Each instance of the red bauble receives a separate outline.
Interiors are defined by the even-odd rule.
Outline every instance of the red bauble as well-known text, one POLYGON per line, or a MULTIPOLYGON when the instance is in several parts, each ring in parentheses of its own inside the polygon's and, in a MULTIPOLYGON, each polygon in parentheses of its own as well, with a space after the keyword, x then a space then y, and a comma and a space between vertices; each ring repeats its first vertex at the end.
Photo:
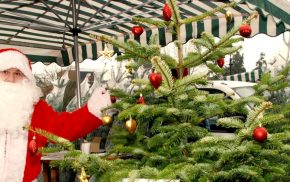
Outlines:
POLYGON ((133 26, 131 30, 135 37, 138 37, 143 33, 144 29, 142 26, 133 26))
POLYGON ((217 60, 217 63, 220 68, 222 68, 224 65, 224 58, 221 58, 217 60))
POLYGON ((189 75, 189 68, 184 68, 183 71, 183 77, 189 75))
POLYGON ((142 94, 140 94, 140 96, 138 100, 137 99, 137 104, 145 104, 145 102, 144 98, 142 94))
POLYGON ((241 25, 241 27, 239 29, 240 35, 247 38, 248 37, 250 37, 252 31, 251 27, 247 24, 245 24, 241 25))
POLYGON ((32 140, 29 142, 29 147, 28 145, 29 148, 29 152, 30 150, 31 154, 33 154, 33 155, 37 153, 38 147, 35 136, 34 136, 32 140))
POLYGON ((267 129, 263 127, 257 127, 253 132, 253 136, 254 140, 260 142, 264 142, 267 138, 267 129))
POLYGON ((110 95, 110 97, 111 103, 115 103, 117 99, 116 96, 110 95))
POLYGON ((157 89, 158 89, 162 82, 162 77, 161 73, 151 73, 149 76, 150 81, 154 88, 157 89))
POLYGON ((163 17, 165 21, 170 21, 171 19, 172 13, 171 8, 166 2, 165 5, 163 9, 163 17))

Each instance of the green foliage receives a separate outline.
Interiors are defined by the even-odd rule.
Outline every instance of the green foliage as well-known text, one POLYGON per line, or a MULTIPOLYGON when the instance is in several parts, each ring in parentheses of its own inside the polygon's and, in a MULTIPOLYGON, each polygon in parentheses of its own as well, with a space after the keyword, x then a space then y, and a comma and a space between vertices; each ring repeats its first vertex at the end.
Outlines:
MULTIPOLYGON (((127 92, 119 89, 112 89, 111 94, 117 97, 118 101, 110 107, 116 109, 118 113, 112 126, 108 140, 112 143, 112 147, 107 149, 105 155, 85 154, 75 151, 68 153, 65 158, 59 165, 73 168, 78 171, 84 166, 87 173, 95 176, 96 181, 116 182, 126 178, 133 181, 138 178, 178 180, 187 182, 198 181, 289 181, 290 171, 289 123, 290 119, 290 105, 285 105, 280 113, 274 113, 269 112, 274 105, 270 102, 265 102, 263 98, 265 91, 276 91, 284 87, 283 82, 288 72, 284 70, 278 77, 272 78, 269 74, 265 74, 257 88, 257 95, 239 100, 230 100, 228 95, 220 94, 212 94, 208 91, 200 90, 198 86, 211 83, 207 80, 207 73, 196 73, 186 76, 182 74, 183 68, 194 68, 205 64, 212 72, 223 73, 222 69, 215 65, 215 61, 219 58, 238 51, 241 47, 232 47, 233 43, 240 41, 243 38, 231 38, 239 29, 237 25, 216 43, 213 35, 203 32, 200 39, 192 40, 197 49, 183 57, 181 40, 175 40, 178 51, 178 59, 160 53, 160 48, 156 43, 156 37, 151 38, 150 45, 142 46, 136 41, 130 40, 124 43, 110 37, 103 36, 102 39, 124 50, 124 54, 118 57, 119 61, 126 59, 132 60, 131 67, 137 70, 142 66, 151 67, 162 75, 162 85, 157 89, 152 86, 148 78, 137 78, 131 81, 139 88, 131 92, 127 92), (218 125, 236 130, 232 135, 221 136, 210 132, 205 127, 201 127, 204 120, 219 116, 218 125), (252 135, 255 128, 260 125, 266 127, 268 131, 268 139, 264 142, 256 142, 252 135), (138 126, 135 132, 131 133, 126 129, 125 124, 130 119, 136 120, 138 126), (146 104, 137 103, 141 93, 146 104), (177 69, 177 78, 173 77, 170 69, 177 69), (245 117, 235 117, 236 115, 245 117)), ((180 37, 180 26, 185 23, 203 20, 201 19, 236 3, 231 3, 198 16, 181 19, 175 0, 167 0, 173 12, 173 20, 169 22, 133 17, 134 22, 147 24, 170 28, 176 33, 176 37, 180 37)), ((255 17, 251 16, 243 21, 248 22, 255 17)))

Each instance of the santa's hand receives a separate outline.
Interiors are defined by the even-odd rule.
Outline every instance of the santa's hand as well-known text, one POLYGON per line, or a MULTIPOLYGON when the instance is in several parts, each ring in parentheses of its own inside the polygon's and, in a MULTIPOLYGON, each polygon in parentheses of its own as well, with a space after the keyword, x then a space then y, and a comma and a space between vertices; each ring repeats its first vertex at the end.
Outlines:
POLYGON ((109 91, 102 87, 97 87, 93 92, 91 95, 91 96, 88 101, 88 108, 89 112, 96 116, 97 117, 101 118, 102 117, 102 113, 101 110, 111 105, 111 103, 109 91))

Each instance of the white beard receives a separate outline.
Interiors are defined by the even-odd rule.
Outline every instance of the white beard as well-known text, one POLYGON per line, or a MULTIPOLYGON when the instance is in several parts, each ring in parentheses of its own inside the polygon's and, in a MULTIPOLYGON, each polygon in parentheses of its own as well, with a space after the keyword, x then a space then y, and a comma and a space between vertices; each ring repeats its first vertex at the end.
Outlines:
POLYGON ((41 90, 37 87, 29 82, 25 81, 21 83, 12 83, 0 81, 0 175, 0 181, 11 182, 18 181, 22 181, 23 179, 24 172, 26 160, 28 137, 28 132, 25 130, 23 130, 23 126, 30 124, 31 118, 31 114, 33 113, 34 105, 39 99, 41 95, 41 90))
POLYGON ((20 130, 25 126, 30 124, 31 115, 33 111, 35 102, 37 103, 42 94, 40 88, 30 83, 31 82, 24 81, 20 83, 13 83, 0 81, 0 113, 1 111, 0 118, 0 132, 6 131, 14 133, 20 130))

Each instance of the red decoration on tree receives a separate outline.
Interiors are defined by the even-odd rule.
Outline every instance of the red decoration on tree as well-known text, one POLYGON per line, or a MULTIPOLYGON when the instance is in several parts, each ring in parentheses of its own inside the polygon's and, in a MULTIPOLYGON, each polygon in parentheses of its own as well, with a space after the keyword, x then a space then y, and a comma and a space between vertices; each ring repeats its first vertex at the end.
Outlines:
POLYGON ((224 57, 223 57, 217 60, 218 67, 219 66, 221 69, 224 65, 224 57))
POLYGON ((117 99, 117 97, 112 95, 110 95, 110 97, 111 103, 115 103, 117 99))
POLYGON ((33 155, 37 153, 38 147, 36 140, 36 138, 34 135, 33 138, 29 143, 29 147, 28 145, 29 149, 29 151, 30 151, 32 155, 33 153, 33 155))
POLYGON ((162 82, 162 77, 161 73, 157 73, 153 72, 154 73, 150 73, 149 78, 151 83, 155 89, 158 89, 162 82))
POLYGON ((260 142, 264 142, 267 138, 267 129, 263 127, 259 126, 260 127, 255 128, 253 132, 253 136, 254 140, 260 142))
POLYGON ((183 77, 189 75, 189 68, 184 68, 183 71, 183 77))
POLYGON ((241 25, 239 29, 240 35, 247 38, 248 37, 250 37, 252 31, 251 27, 247 24, 242 24, 244 25, 241 25))
POLYGON ((142 94, 140 94, 140 96, 138 100, 137 99, 137 104, 143 104, 144 106, 145 102, 144 98, 142 94))
POLYGON ((163 17, 165 21, 170 21, 171 19, 172 13, 171 8, 166 2, 165 5, 163 9, 163 17))
POLYGON ((131 30, 135 37, 138 37, 143 33, 144 29, 142 26, 133 26, 131 30))

